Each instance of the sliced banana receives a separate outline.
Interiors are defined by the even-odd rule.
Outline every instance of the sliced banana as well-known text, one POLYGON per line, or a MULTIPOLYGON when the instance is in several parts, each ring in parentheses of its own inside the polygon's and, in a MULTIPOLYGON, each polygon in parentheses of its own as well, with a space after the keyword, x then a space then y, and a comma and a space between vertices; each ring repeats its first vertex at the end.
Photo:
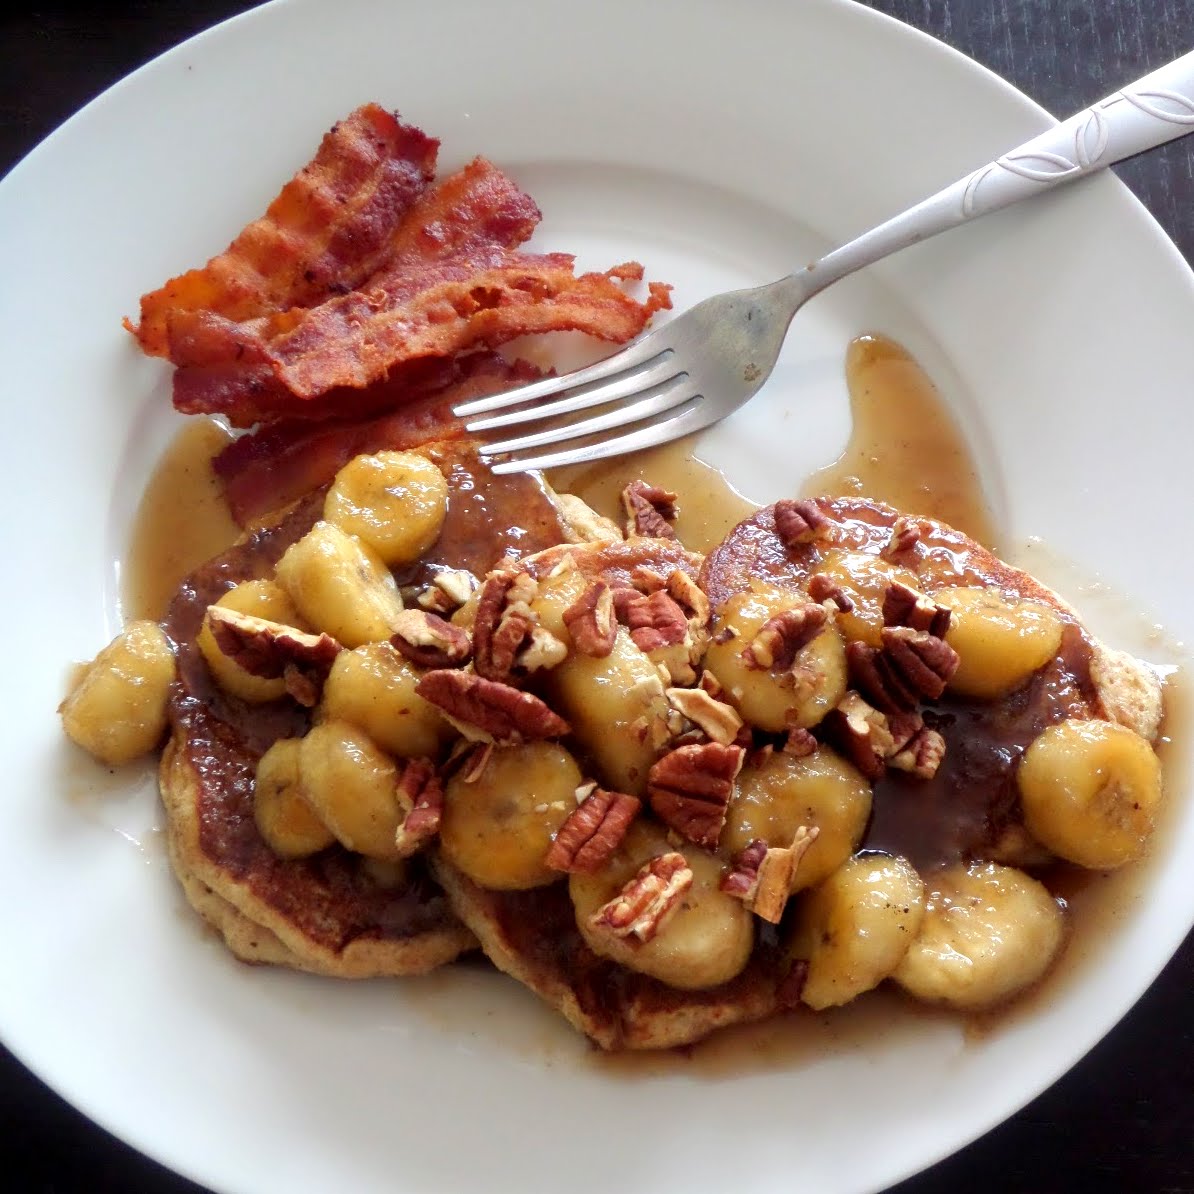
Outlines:
POLYGON ((741 901, 718 890, 724 869, 719 859, 688 842, 673 846, 660 826, 640 820, 634 824, 606 868, 596 875, 571 875, 570 891, 580 932, 594 952, 679 989, 705 989, 731 980, 746 966, 754 944, 754 918, 741 901), (675 851, 683 854, 693 872, 693 881, 679 908, 656 937, 639 944, 595 930, 590 920, 651 858, 675 851))
POLYGON ((884 597, 890 585, 897 581, 914 588, 919 587, 916 575, 873 554, 854 551, 830 550, 815 571, 826 576, 851 599, 854 608, 848 613, 838 613, 834 621, 846 639, 863 641, 878 648, 881 644, 881 633, 884 623, 882 610, 884 597))
POLYGON ((298 609, 314 628, 328 633, 349 648, 387 639, 395 632, 395 615, 402 611, 402 600, 394 579, 378 555, 358 539, 329 522, 321 521, 284 553, 276 568, 277 579, 290 595, 298 609))
POLYGON ((788 846, 800 826, 819 829, 819 835, 803 856, 793 878, 792 891, 811 887, 830 875, 852 855, 860 843, 871 812, 872 794, 870 785, 856 769, 826 746, 803 758, 778 751, 745 766, 740 772, 719 845, 730 858, 738 854, 753 840, 761 839, 774 848, 788 846))
POLYGON ((1059 952, 1065 934, 1063 909, 1043 885, 1017 869, 990 863, 954 866, 930 876, 924 919, 919 934, 894 973, 894 979, 912 995, 927 1002, 968 1010, 990 1007, 1005 1001, 1035 983, 1044 975, 1059 952))
POLYGON ((482 887, 500 890, 523 890, 555 882, 561 875, 546 865, 545 858, 561 825, 577 807, 576 791, 583 781, 580 770, 569 751, 555 743, 537 742, 493 750, 479 775, 468 781, 469 768, 457 772, 447 785, 439 843, 446 859, 482 887))
POLYGON ((865 853, 847 861, 801 899, 790 947, 791 957, 806 960, 808 968, 801 996, 804 1003, 815 1010, 842 1005, 876 986, 896 969, 918 934, 924 915, 924 884, 914 867, 905 858, 865 853))
POLYGON ((299 775, 300 738, 277 740, 258 761, 254 787, 254 817, 258 830, 273 852, 283 858, 295 858, 308 856, 329 847, 336 839, 302 794, 299 775))
POLYGON ((1090 869, 1112 869, 1142 857, 1147 848, 1162 797, 1162 777, 1159 759, 1147 741, 1124 726, 1101 720, 1067 720, 1046 729, 1025 751, 1017 776, 1026 826, 1034 837, 1059 856, 1090 869))

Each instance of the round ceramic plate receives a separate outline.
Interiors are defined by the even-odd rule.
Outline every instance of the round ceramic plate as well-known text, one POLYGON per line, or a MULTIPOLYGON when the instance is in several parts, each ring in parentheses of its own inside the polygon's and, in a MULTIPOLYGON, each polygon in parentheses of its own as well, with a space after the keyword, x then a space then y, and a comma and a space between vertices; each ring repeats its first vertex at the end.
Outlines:
MULTIPOLYGON (((577 251, 585 267, 636 258, 676 286, 677 305, 784 273, 1046 126, 1047 116, 1005 84, 940 44, 843 0, 568 4, 537 0, 295 2, 257 9, 176 49, 105 94, 42 145, 0 185, 0 253, 10 282, 0 294, 11 424, 0 454, 10 494, 2 603, 9 693, 0 739, 6 761, 0 1026, 9 1047, 73 1103, 139 1148, 220 1191, 496 1191, 650 1189, 859 1191, 881 1187, 950 1152, 1008 1115, 1066 1070, 1137 998, 1190 927, 1194 810, 1175 784, 1173 814, 1148 868, 1040 1001, 981 1032, 880 999, 829 1021, 811 1017, 683 1059, 606 1063, 516 985, 474 966, 405 982, 342 984, 238 964, 196 925, 164 863, 152 775, 93 769, 63 745, 54 713, 71 659, 91 656, 116 628, 118 572, 130 514, 154 456, 176 427, 163 364, 141 358, 118 323, 144 291, 223 247, 311 153, 325 127, 363 101, 378 100, 442 139, 445 167, 484 152, 533 192, 547 215, 535 244, 577 251)), ((708 436, 703 449, 754 499, 776 498, 839 451, 848 430, 841 356, 850 336, 874 328, 903 339, 937 378, 978 451, 992 503, 1011 543, 1037 538, 1074 567, 1052 578, 1082 606, 1082 575, 1124 595, 1137 625, 1163 624, 1176 639, 1194 634, 1194 561, 1167 548, 1162 513, 1191 507, 1189 378, 1194 375, 1194 278, 1147 215, 1113 178, 1107 177, 917 248, 832 290, 799 316, 775 376, 755 403, 708 436)))

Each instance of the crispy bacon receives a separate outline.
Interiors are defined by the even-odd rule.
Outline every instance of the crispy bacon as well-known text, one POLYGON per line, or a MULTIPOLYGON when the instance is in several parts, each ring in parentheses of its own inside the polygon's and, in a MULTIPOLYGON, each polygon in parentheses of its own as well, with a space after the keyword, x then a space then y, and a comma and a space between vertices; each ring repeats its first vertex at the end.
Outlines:
POLYGON ((479 353, 455 362, 441 362, 439 383, 422 391, 400 395, 387 385, 389 407, 395 412, 384 416, 313 424, 297 420, 281 421, 235 440, 216 457, 214 465, 235 518, 242 526, 266 512, 278 509, 331 480, 342 465, 357 454, 388 449, 402 449, 459 436, 463 429, 451 412, 452 405, 541 378, 540 371, 525 361, 508 362, 493 353, 479 353))
POLYGON ((521 335, 575 329, 604 340, 623 342, 638 334, 656 310, 670 306, 670 288, 652 282, 646 302, 635 301, 617 283, 642 271, 640 266, 623 265, 608 273, 573 274, 571 255, 531 255, 489 246, 397 277, 392 273, 367 292, 354 292, 281 318, 290 326, 274 335, 268 321, 237 324, 210 313, 186 313, 170 324, 171 355, 180 365, 175 394, 193 404, 205 380, 187 369, 203 368, 207 381, 200 408, 225 411, 249 404, 253 391, 272 387, 270 375, 300 401, 313 401, 339 386, 362 388, 387 376, 394 367, 426 357, 447 357, 480 346, 493 347, 521 335))
POLYGON ((167 324, 180 313, 206 310, 233 320, 249 319, 297 306, 304 307, 358 286, 392 255, 394 232, 434 175, 439 142, 375 104, 365 104, 327 132, 314 158, 285 185, 262 218, 247 226, 225 252, 211 259, 205 267, 184 273, 141 299, 141 325, 125 324, 149 355, 167 355, 167 324))

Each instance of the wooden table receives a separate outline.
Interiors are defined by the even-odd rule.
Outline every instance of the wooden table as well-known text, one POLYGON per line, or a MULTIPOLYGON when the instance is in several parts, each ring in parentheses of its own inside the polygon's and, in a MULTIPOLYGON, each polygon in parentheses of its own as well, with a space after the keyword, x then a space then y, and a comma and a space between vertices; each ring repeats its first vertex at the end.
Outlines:
MULTIPOLYGON (((1194 1192, 1194 1000, 1186 987, 1194 967, 1193 936, 1133 1012, 1074 1070, 1022 1112, 956 1156, 898 1187, 900 1194, 929 1194, 1081 1191, 1085 1194, 1194 1192)), ((939 37, 1002 75, 1060 116, 1194 46, 1194 0, 871 0, 872 6, 939 37)), ((250 5, 234 0, 128 0, 108 13, 64 2, 19 7, 0 18, 0 170, 6 170, 78 107, 142 62, 196 32, 250 5)), ((166 1172, 90 1124, 4 1054, 0 1059, 0 1173, 8 1190, 56 1192, 142 1191, 146 1194, 179 1194, 199 1188, 166 1172)), ((1128 165, 1120 173, 1194 263, 1194 145, 1188 139, 1128 165)), ((793 1151, 799 1155, 799 1126, 794 1125, 793 1151)))

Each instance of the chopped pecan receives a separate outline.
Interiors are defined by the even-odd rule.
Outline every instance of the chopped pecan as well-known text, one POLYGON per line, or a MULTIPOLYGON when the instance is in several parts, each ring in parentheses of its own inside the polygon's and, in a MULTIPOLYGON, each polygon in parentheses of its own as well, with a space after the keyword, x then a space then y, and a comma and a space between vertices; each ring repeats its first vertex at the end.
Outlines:
POLYGON ((459 776, 463 783, 474 783, 479 780, 488 766, 495 748, 494 743, 490 742, 474 742, 467 745, 467 756, 459 776))
POLYGON ((522 673, 550 670, 564 661, 568 653, 566 644, 545 628, 535 624, 515 660, 515 670, 522 673))
POLYGON ((788 732, 781 749, 783 753, 798 757, 806 757, 811 754, 817 749, 819 744, 816 738, 807 728, 793 727, 788 732))
POLYGON ((743 658, 749 667, 757 669, 772 669, 784 672, 792 667, 798 653, 820 633, 828 617, 825 609, 819 604, 810 603, 795 608, 784 610, 767 621, 742 651, 743 658))
POLYGON ((569 731, 569 726, 538 697, 503 683, 461 670, 439 669, 427 673, 417 682, 416 693, 437 707, 466 737, 476 741, 488 741, 502 745, 561 736, 569 731))
POLYGON ((920 778, 927 779, 933 778, 944 756, 946 747, 945 740, 939 732, 926 726, 921 728, 907 743, 902 749, 893 754, 889 761, 890 766, 910 773, 920 778))
POLYGON ((813 499, 782 499, 774 505, 774 515, 776 533, 785 547, 791 548, 829 537, 832 522, 813 499))
POLYGON ((634 590, 621 588, 614 591, 614 607, 619 619, 626 625, 635 644, 645 652, 685 642, 690 637, 690 629, 685 611, 664 589, 645 596, 634 590))
POLYGON ((826 573, 816 573, 808 581, 807 589, 810 597, 818 603, 831 602, 835 605, 839 612, 848 613, 854 609, 854 602, 846 593, 842 586, 826 573))
POLYGON ((505 682, 512 678, 521 652, 527 645, 537 621, 530 608, 529 602, 538 584, 529 574, 502 570, 491 573, 481 587, 473 630, 474 668, 484 678, 505 682))
POLYGON ((924 727, 924 720, 920 713, 900 710, 886 713, 888 728, 893 740, 889 754, 893 756, 903 750, 920 732, 924 727))
POLYGON ((734 742, 743 726, 742 719, 733 707, 714 698, 702 688, 693 689, 673 687, 666 689, 666 696, 672 708, 697 727, 714 742, 726 745, 734 742))
POLYGON ((426 668, 456 667, 466 663, 471 655, 472 645, 467 631, 435 614, 419 609, 408 608, 395 615, 393 622, 395 632, 390 640, 391 645, 415 665, 426 668))
POLYGON ((622 493, 622 503, 627 516, 627 534, 664 539, 676 539, 676 534, 669 521, 676 517, 677 494, 650 484, 639 478, 626 486, 622 493))
POLYGON ((708 598, 695 580, 681 569, 675 569, 668 576, 666 582, 666 590, 673 599, 686 613, 691 624, 697 627, 704 627, 708 623, 711 611, 708 598))
POLYGON ((399 857, 408 857, 422 847, 438 832, 443 812, 444 795, 442 783, 431 761, 424 758, 408 760, 397 786, 398 802, 407 813, 396 832, 395 844, 399 857))
POLYGON ((809 965, 807 959, 794 959, 786 975, 780 982, 776 991, 777 999, 781 1007, 788 1009, 794 1009, 800 1006, 803 990, 807 980, 809 965))
POLYGON ((436 573, 431 582, 418 596, 417 603, 422 607, 436 613, 447 613, 465 604, 479 586, 477 578, 468 570, 445 569, 436 573))
POLYGON ((578 599, 563 612, 563 619, 578 653, 602 659, 612 652, 617 632, 617 622, 614 615, 613 591, 604 580, 598 579, 590 583, 578 599))
POLYGON ((670 852, 650 859, 614 897, 589 918, 591 926, 621 938, 636 938, 639 943, 646 943, 656 936, 679 907, 683 897, 693 883, 693 872, 683 855, 677 852, 670 852))
POLYGON ((636 565, 631 574, 631 586, 639 592, 649 594, 667 587, 667 577, 646 565, 636 565))
POLYGON ((889 561, 906 560, 913 555, 922 537, 923 531, 922 525, 918 520, 902 515, 895 520, 888 542, 880 552, 881 557, 889 561))
POLYGON ((720 890, 743 900, 751 911, 769 923, 778 924, 791 892, 791 885, 801 860, 819 835, 819 828, 801 825, 797 830, 790 847, 770 847, 761 839, 755 839, 735 858, 732 869, 721 881, 720 890))
POLYGON ((716 845, 723 827, 735 780, 743 764, 745 752, 741 746, 709 742, 678 747, 661 757, 651 768, 648 775, 647 794, 652 808, 665 824, 696 844, 711 848, 716 845))
POLYGON ((884 773, 886 760, 892 752, 893 741, 885 714, 868 703, 858 692, 850 690, 823 721, 826 733, 846 758, 853 763, 863 775, 872 780, 878 779, 884 773))
POLYGON ((284 678, 287 690, 301 703, 310 706, 316 703, 333 662, 343 647, 328 634, 310 634, 284 624, 235 611, 218 605, 210 605, 207 610, 207 621, 217 645, 222 653, 252 675, 268 679, 284 678))
POLYGON ((578 496, 567 493, 553 493, 553 499, 561 518, 566 541, 570 543, 581 543, 619 541, 623 538, 623 533, 613 521, 599 514, 578 496))
POLYGON ((949 609, 934 602, 930 596, 898 581, 890 584, 885 592, 882 607, 883 622, 887 626, 901 626, 924 632, 939 638, 944 638, 950 623, 951 613, 949 609))
POLYGON ((595 788, 568 817, 560 828, 546 856, 546 864, 553 869, 568 873, 595 873, 601 869, 617 849, 641 807, 641 801, 629 795, 595 788))
POLYGON ((713 673, 709 671, 704 671, 700 677, 699 686, 702 690, 708 693, 713 699, 720 699, 724 692, 724 687, 713 673))

